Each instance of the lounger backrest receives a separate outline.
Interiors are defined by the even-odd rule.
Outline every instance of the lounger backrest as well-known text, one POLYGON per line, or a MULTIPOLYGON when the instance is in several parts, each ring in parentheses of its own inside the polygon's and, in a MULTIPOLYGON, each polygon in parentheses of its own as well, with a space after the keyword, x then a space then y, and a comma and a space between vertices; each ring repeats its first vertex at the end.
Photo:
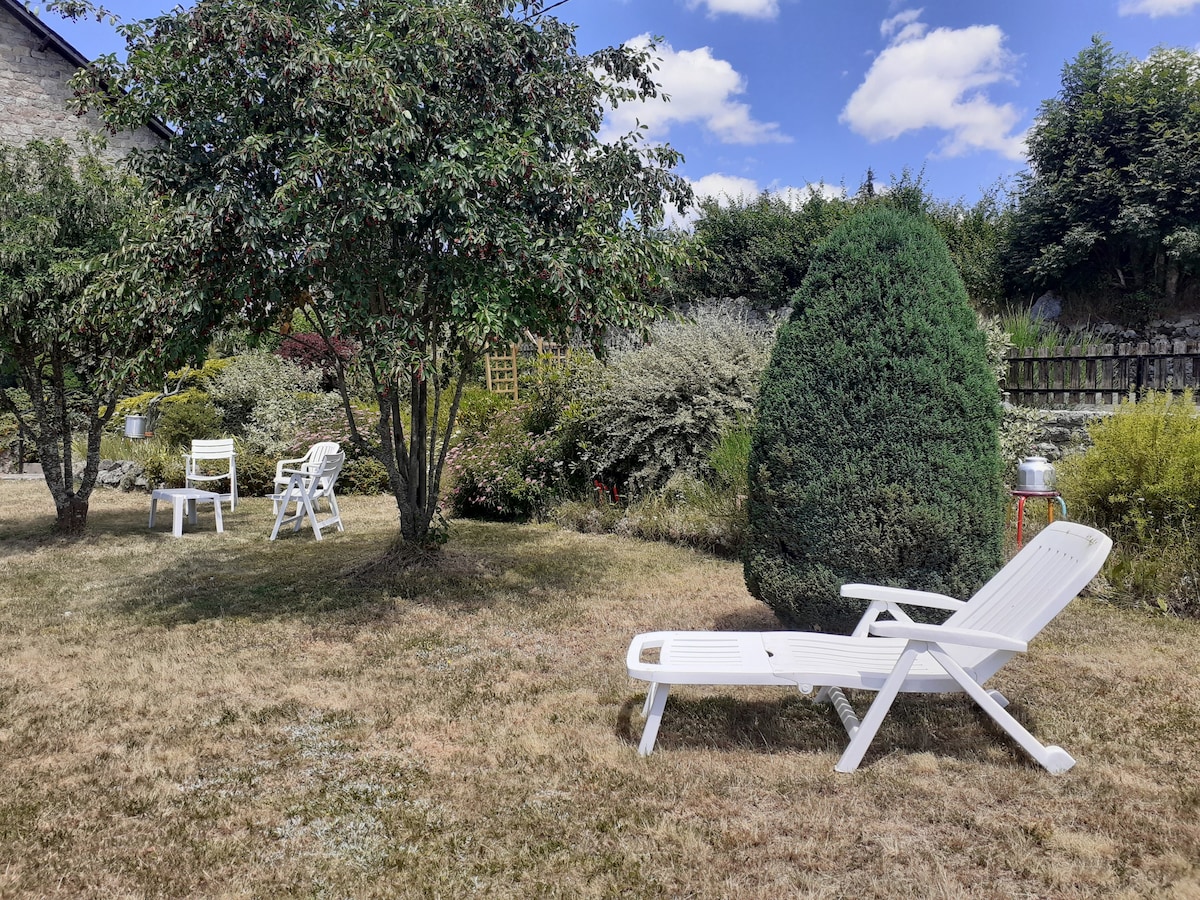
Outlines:
MULTIPOLYGON (((1047 526, 945 623, 949 626, 993 632, 1028 642, 1076 596, 1100 570, 1112 546, 1111 539, 1097 530, 1073 522, 1056 522, 1047 526)), ((963 648, 954 654, 962 665, 975 673, 980 680, 990 677, 1013 654, 982 649, 976 650, 963 648)))

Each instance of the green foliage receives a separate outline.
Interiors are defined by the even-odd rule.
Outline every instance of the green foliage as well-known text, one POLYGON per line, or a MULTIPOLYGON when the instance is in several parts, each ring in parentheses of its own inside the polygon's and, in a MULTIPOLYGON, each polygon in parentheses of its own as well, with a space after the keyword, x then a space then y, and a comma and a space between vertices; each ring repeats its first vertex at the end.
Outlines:
POLYGON ((616 533, 645 539, 671 542, 726 556, 736 556, 742 548, 745 534, 746 504, 731 491, 715 486, 709 481, 678 473, 660 490, 638 498, 629 504, 624 516, 612 529, 616 533))
POLYGON ((752 441, 752 427, 742 424, 737 424, 728 428, 708 456, 708 463, 717 484, 737 496, 745 495, 748 490, 748 475, 749 459, 752 441))
POLYGON ((304 450, 317 440, 335 440, 346 437, 345 419, 340 407, 341 399, 337 394, 289 391, 260 397, 245 424, 242 439, 249 446, 273 456, 304 450), (333 434, 328 426, 336 426, 338 434, 333 434))
POLYGON ((1164 297, 1171 303, 1200 270, 1200 198, 1194 188, 1200 180, 1200 59, 1189 49, 1156 49, 1143 61, 1115 53, 1109 43, 1097 38, 1064 68, 1059 96, 1045 101, 1028 137, 1030 170, 1020 185, 1009 260, 1013 275, 1033 291, 1051 287, 1075 291, 1099 291, 1114 294, 1121 321, 1142 325, 1153 311, 1153 298, 1164 297))
POLYGON ((736 556, 741 550, 745 534, 745 501, 728 490, 689 476, 680 475, 670 479, 664 488, 633 500, 626 506, 595 500, 570 500, 557 504, 552 511, 553 519, 562 527, 586 533, 609 533, 646 540, 670 542, 725 556, 736 556))
POLYGON ((374 495, 391 492, 386 469, 378 460, 365 456, 355 459, 347 459, 344 463, 336 487, 336 493, 351 495, 374 495))
POLYGON ((1005 273, 1005 262, 1009 254, 1009 239, 1013 210, 1007 201, 1003 201, 997 188, 985 191, 979 200, 969 207, 963 202, 927 201, 926 213, 945 241, 972 304, 977 310, 994 313, 1004 306, 1009 289, 1005 273))
POLYGON ((220 437, 222 432, 222 418, 207 395, 195 388, 164 398, 160 405, 158 418, 155 428, 155 437, 167 446, 188 447, 192 440, 220 437))
POLYGON ((1008 371, 1008 354, 1013 345, 1013 338, 1004 327, 999 316, 981 314, 976 317, 978 325, 985 338, 985 346, 988 363, 999 384, 1003 387, 1008 371))
MULTIPOLYGON (((137 169, 151 190, 176 206, 165 212, 155 249, 164 269, 187 286, 201 309, 236 312, 260 332, 304 305, 323 334, 338 334, 357 343, 378 404, 379 428, 406 541, 425 541, 436 513, 439 481, 455 423, 442 414, 488 344, 529 331, 548 336, 600 334, 608 326, 640 327, 657 312, 648 298, 672 263, 684 264, 691 250, 659 229, 665 203, 687 207, 691 188, 672 171, 680 156, 667 145, 645 143, 637 131, 604 143, 597 138, 604 110, 620 102, 655 99, 653 45, 609 47, 581 56, 571 26, 546 13, 554 4, 449 0, 284 0, 278 3, 213 2, 122 26, 127 56, 101 58, 75 78, 80 99, 116 127, 139 125, 150 115, 166 116, 179 131, 178 138, 138 154, 137 169)), ((354 442, 370 443, 355 427, 354 442)))
POLYGON ((461 433, 471 433, 485 430, 488 424, 497 416, 512 408, 513 402, 509 397, 492 392, 479 385, 469 385, 464 388, 456 424, 461 433))
MULTIPOLYGON (((183 487, 185 483, 185 467, 183 457, 179 448, 156 439, 142 442, 135 442, 113 437, 105 436, 105 446, 102 450, 104 458, 119 459, 132 459, 142 465, 148 485, 153 489, 161 485, 168 487, 183 487), (120 441, 123 446, 108 448, 108 440, 120 441)), ((239 479, 239 488, 245 492, 243 479, 239 479)))
POLYGON ((731 427, 751 414, 758 391, 759 378, 774 338, 774 326, 753 325, 736 307, 722 306, 698 311, 692 320, 656 324, 646 347, 615 355, 608 366, 608 380, 591 427, 596 431, 594 469, 609 479, 630 483, 637 492, 649 492, 662 486, 672 475, 681 474, 701 478, 708 474, 707 456, 731 427))
POLYGON ((1056 467, 1056 482, 1073 516, 1093 524, 1111 534, 1117 543, 1102 573, 1111 586, 1111 596, 1118 602, 1191 617, 1200 617, 1200 417, 1192 394, 1173 398, 1167 393, 1151 393, 1136 403, 1121 404, 1113 414, 1088 426, 1091 443, 1087 450, 1061 459, 1056 467))
POLYGON ((829 196, 815 189, 802 198, 765 192, 754 198, 702 199, 694 233, 706 252, 706 265, 689 267, 676 273, 672 296, 678 301, 697 297, 744 298, 760 309, 782 309, 802 282, 818 245, 838 226, 857 211, 873 206, 887 206, 927 217, 943 237, 976 309, 996 311, 1004 304, 1006 288, 1003 262, 1008 252, 1007 240, 1012 211, 997 188, 989 189, 974 205, 936 200, 929 194, 922 174, 906 170, 896 177, 887 193, 875 191, 872 174, 855 197, 829 196))
POLYGON ((22 408, 13 400, 12 387, 0 387, 0 409, 20 419, 37 449, 57 511, 57 529, 63 533, 77 533, 85 525, 88 500, 98 471, 100 437, 115 402, 134 376, 148 377, 182 361, 194 346, 189 311, 177 305, 178 297, 161 292, 159 279, 143 278, 130 262, 132 251, 142 243, 147 229, 138 209, 144 198, 134 180, 106 165, 91 146, 76 156, 63 141, 32 142, 22 148, 0 143, 0 370, 29 397, 29 407, 22 408), (85 466, 77 486, 72 433, 78 428, 87 432, 85 466))
POLYGON ((1066 330, 1054 322, 1033 317, 1029 308, 1022 307, 1005 312, 1000 318, 1001 327, 1007 334, 1012 347, 1019 350, 1030 349, 1050 349, 1058 347, 1094 346, 1105 342, 1087 329, 1066 330))
POLYGON ((242 441, 237 441, 235 445, 237 454, 236 459, 239 494, 243 496, 263 496, 275 491, 274 479, 278 457, 242 441))
POLYGON ((1017 469, 1022 459, 1034 454, 1036 442, 1050 416, 1045 411, 1034 408, 1005 404, 999 429, 1000 454, 1003 465, 1002 476, 1003 484, 1015 486, 1017 469))
POLYGON ((722 299, 744 298, 759 309, 776 309, 784 306, 805 275, 813 250, 853 209, 852 202, 842 198, 830 198, 816 189, 800 202, 766 191, 754 198, 707 198, 700 201, 700 216, 695 225, 695 235, 709 254, 706 265, 683 270, 676 275, 679 291, 684 298, 703 297, 722 299))
POLYGON ((1057 467, 1057 484, 1073 514, 1120 538, 1151 546, 1165 532, 1195 532, 1200 524, 1200 419, 1191 392, 1178 399, 1167 393, 1151 393, 1136 403, 1123 404, 1110 416, 1088 426, 1091 445, 1084 453, 1064 458, 1057 467))
POLYGON ((842 582, 866 581, 968 596, 1000 566, 1004 515, 998 438, 999 394, 976 318, 942 239, 928 222, 886 207, 872 207, 841 226, 820 249, 795 300, 792 319, 781 331, 763 380, 750 461, 750 505, 745 566, 748 588, 790 623, 803 628, 846 630, 857 620, 862 608, 838 597, 842 582))
POLYGON ((572 352, 564 360, 544 356, 535 361, 532 371, 522 374, 520 412, 522 425, 530 434, 547 436, 553 447, 552 456, 563 463, 561 473, 563 490, 569 493, 588 489, 597 470, 594 458, 598 422, 604 412, 609 375, 608 368, 588 352, 572 352))
POLYGON ((209 396, 220 412, 227 430, 240 434, 250 421, 260 403, 272 401, 282 395, 300 392, 311 394, 317 392, 320 381, 320 372, 264 351, 251 351, 232 358, 210 382, 209 396))
POLYGON ((469 436, 451 450, 448 468, 450 479, 447 500, 455 515, 522 519, 543 515, 553 499, 563 493, 563 461, 556 456, 557 447, 551 435, 532 435, 523 426, 518 411, 514 409, 498 415, 485 432, 469 436))
POLYGON ((1185 531, 1172 529, 1157 535, 1151 544, 1142 544, 1131 541, 1118 541, 1102 573, 1110 588, 1108 596, 1122 605, 1137 608, 1148 608, 1159 612, 1191 618, 1200 618, 1200 532, 1193 527, 1185 531))

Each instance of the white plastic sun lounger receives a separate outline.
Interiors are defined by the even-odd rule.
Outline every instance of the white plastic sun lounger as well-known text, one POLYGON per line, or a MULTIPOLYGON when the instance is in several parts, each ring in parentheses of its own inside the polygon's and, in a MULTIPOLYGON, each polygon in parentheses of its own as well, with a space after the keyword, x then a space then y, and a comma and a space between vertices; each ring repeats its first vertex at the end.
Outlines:
POLYGON ((1046 527, 966 603, 941 594, 870 585, 846 584, 841 595, 870 602, 852 636, 806 632, 733 632, 677 631, 637 634, 626 655, 629 676, 650 682, 643 714, 646 719, 639 753, 652 753, 670 687, 681 684, 732 685, 780 685, 816 693, 816 701, 833 703, 851 739, 835 768, 850 773, 858 767, 898 692, 965 692, 1039 763, 1054 774, 1068 770, 1076 761, 1060 747, 1043 745, 1005 710, 1008 702, 1002 694, 982 686, 1078 594, 1099 571, 1113 544, 1105 534, 1077 523, 1056 522, 1046 527), (942 625, 914 623, 900 606, 904 604, 953 611, 942 625), (844 694, 845 688, 878 692, 866 715, 860 721, 844 694), (657 648, 658 661, 645 661, 645 653, 657 648))

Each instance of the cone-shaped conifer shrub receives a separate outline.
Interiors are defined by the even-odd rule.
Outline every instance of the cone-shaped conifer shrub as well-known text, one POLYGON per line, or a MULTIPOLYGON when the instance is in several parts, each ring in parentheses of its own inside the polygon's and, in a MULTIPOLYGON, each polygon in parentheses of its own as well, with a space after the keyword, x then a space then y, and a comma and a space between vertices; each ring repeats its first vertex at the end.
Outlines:
MULTIPOLYGON (((794 298, 792 320, 782 329, 763 379, 750 460, 750 505, 745 567, 748 588, 794 627, 844 633, 852 628, 866 604, 838 596, 843 582, 868 582, 941 592, 965 599, 1000 567, 1004 509, 998 439, 1000 408, 996 379, 987 362, 984 339, 945 244, 930 224, 897 210, 875 206, 837 228, 816 253, 808 274, 794 298)), ((912 617, 938 622, 946 613, 916 610, 912 617)))

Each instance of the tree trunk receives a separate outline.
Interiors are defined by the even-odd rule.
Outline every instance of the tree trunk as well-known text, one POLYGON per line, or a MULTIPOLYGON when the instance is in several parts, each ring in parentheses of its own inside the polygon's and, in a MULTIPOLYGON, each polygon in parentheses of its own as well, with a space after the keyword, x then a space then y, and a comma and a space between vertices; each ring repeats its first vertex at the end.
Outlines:
POLYGON ((75 537, 84 533, 89 505, 88 501, 81 499, 76 495, 72 493, 65 504, 57 506, 57 516, 55 528, 56 533, 62 536, 75 537))

